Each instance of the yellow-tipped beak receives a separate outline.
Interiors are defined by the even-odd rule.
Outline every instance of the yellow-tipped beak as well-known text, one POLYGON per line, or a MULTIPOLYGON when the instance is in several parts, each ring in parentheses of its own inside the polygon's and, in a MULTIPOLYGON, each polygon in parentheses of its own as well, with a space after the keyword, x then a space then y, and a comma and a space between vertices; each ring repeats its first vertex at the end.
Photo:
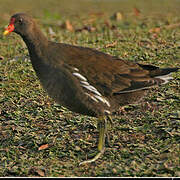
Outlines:
POLYGON ((9 34, 9 31, 7 30, 6 29, 3 33, 3 35, 5 35, 9 34))
POLYGON ((4 35, 6 35, 13 31, 14 31, 14 24, 9 24, 9 25, 5 30, 3 34, 4 35))

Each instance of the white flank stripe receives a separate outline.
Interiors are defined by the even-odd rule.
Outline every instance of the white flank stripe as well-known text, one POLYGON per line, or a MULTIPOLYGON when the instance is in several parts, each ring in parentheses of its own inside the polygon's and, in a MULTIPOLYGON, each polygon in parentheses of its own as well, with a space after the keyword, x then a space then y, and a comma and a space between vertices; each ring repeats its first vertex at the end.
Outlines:
POLYGON ((108 107, 109 106, 110 108, 110 103, 105 99, 104 100, 108 107))
POLYGON ((88 85, 82 85, 82 87, 83 87, 94 93, 99 96, 103 96, 97 91, 97 89, 90 85, 86 86, 88 85))
MULTIPOLYGON (((110 107, 110 103, 103 97, 102 96, 95 87, 92 86, 88 83, 86 78, 79 73, 76 72, 72 74, 77 77, 81 80, 80 83, 82 84, 80 85, 93 93, 92 95, 85 92, 86 95, 90 97, 90 98, 96 102, 102 101, 100 102, 102 102, 108 106, 110 107)), ((75 70, 77 69, 75 68, 74 68, 75 70)), ((78 72, 78 69, 77 70, 78 72)))
POLYGON ((106 105, 110 107, 110 105, 108 101, 102 97, 95 95, 94 96, 95 98, 106 104, 106 105))
POLYGON ((85 93, 86 95, 90 97, 90 98, 96 102, 100 102, 98 100, 89 94, 87 93, 85 93))
POLYGON ((110 111, 106 110, 104 110, 105 113, 110 114, 110 111))
POLYGON ((87 81, 87 79, 85 77, 78 73, 73 73, 73 75, 77 77, 83 81, 87 81))
POLYGON ((86 81, 80 81, 81 84, 89 86, 89 83, 86 81))
POLYGON ((77 68, 72 68, 76 71, 79 71, 79 69, 77 68))

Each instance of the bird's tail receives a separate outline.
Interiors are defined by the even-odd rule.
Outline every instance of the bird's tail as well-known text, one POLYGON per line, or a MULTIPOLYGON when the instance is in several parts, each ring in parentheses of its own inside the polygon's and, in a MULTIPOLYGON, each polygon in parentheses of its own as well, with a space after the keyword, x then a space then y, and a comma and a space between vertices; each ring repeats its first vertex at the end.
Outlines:
POLYGON ((159 69, 159 72, 158 73, 154 75, 154 78, 160 79, 164 81, 162 84, 166 84, 167 83, 174 78, 172 77, 171 73, 174 72, 175 72, 179 70, 179 68, 166 68, 164 69, 159 69))
POLYGON ((173 72, 175 72, 179 70, 180 68, 160 68, 155 66, 149 65, 144 65, 138 64, 144 69, 149 70, 150 74, 150 75, 152 78, 161 79, 162 81, 161 85, 162 84, 165 84, 170 80, 174 78, 171 76, 172 71, 173 72))

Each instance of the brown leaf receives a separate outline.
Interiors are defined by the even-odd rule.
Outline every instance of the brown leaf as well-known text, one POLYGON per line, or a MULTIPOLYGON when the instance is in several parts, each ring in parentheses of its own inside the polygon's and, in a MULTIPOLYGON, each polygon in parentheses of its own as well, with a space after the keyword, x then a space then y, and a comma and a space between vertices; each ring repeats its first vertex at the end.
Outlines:
POLYGON ((140 10, 135 7, 134 6, 133 11, 135 16, 139 16, 141 12, 140 11, 140 10))
POLYGON ((110 44, 106 44, 105 47, 105 48, 114 47, 115 47, 115 46, 117 43, 117 41, 114 42, 110 44))
POLYGON ((44 176, 45 176, 45 175, 44 171, 43 171, 39 169, 38 169, 35 171, 39 174, 37 175, 44 176))
POLYGON ((42 145, 37 149, 40 150, 46 149, 50 146, 48 144, 44 144, 42 145))
POLYGON ((117 171, 114 167, 112 170, 115 175, 117 172, 117 171))
POLYGON ((65 25, 66 25, 66 29, 72 32, 74 31, 74 29, 72 25, 69 20, 66 20, 65 25))
POLYGON ((16 129, 16 128, 13 124, 11 127, 13 131, 16 129))
POLYGON ((26 149, 26 148, 22 146, 17 146, 21 149, 26 149))
POLYGON ((162 28, 157 27, 155 28, 151 28, 149 31, 149 33, 159 33, 161 29, 162 28))
POLYGON ((45 172, 42 170, 36 167, 31 167, 30 171, 29 172, 29 173, 34 174, 38 174, 40 176, 45 176, 45 172))

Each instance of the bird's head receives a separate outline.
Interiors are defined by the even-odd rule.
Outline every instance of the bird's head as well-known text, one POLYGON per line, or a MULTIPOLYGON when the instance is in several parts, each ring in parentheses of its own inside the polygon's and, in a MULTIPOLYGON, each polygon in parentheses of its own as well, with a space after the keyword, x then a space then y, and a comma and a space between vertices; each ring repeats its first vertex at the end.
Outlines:
POLYGON ((28 15, 24 13, 19 13, 15 14, 11 17, 10 22, 8 26, 5 30, 3 34, 6 35, 10 33, 10 32, 14 32, 22 36, 24 36, 28 34, 33 28, 34 24, 35 24, 33 19, 28 15))

